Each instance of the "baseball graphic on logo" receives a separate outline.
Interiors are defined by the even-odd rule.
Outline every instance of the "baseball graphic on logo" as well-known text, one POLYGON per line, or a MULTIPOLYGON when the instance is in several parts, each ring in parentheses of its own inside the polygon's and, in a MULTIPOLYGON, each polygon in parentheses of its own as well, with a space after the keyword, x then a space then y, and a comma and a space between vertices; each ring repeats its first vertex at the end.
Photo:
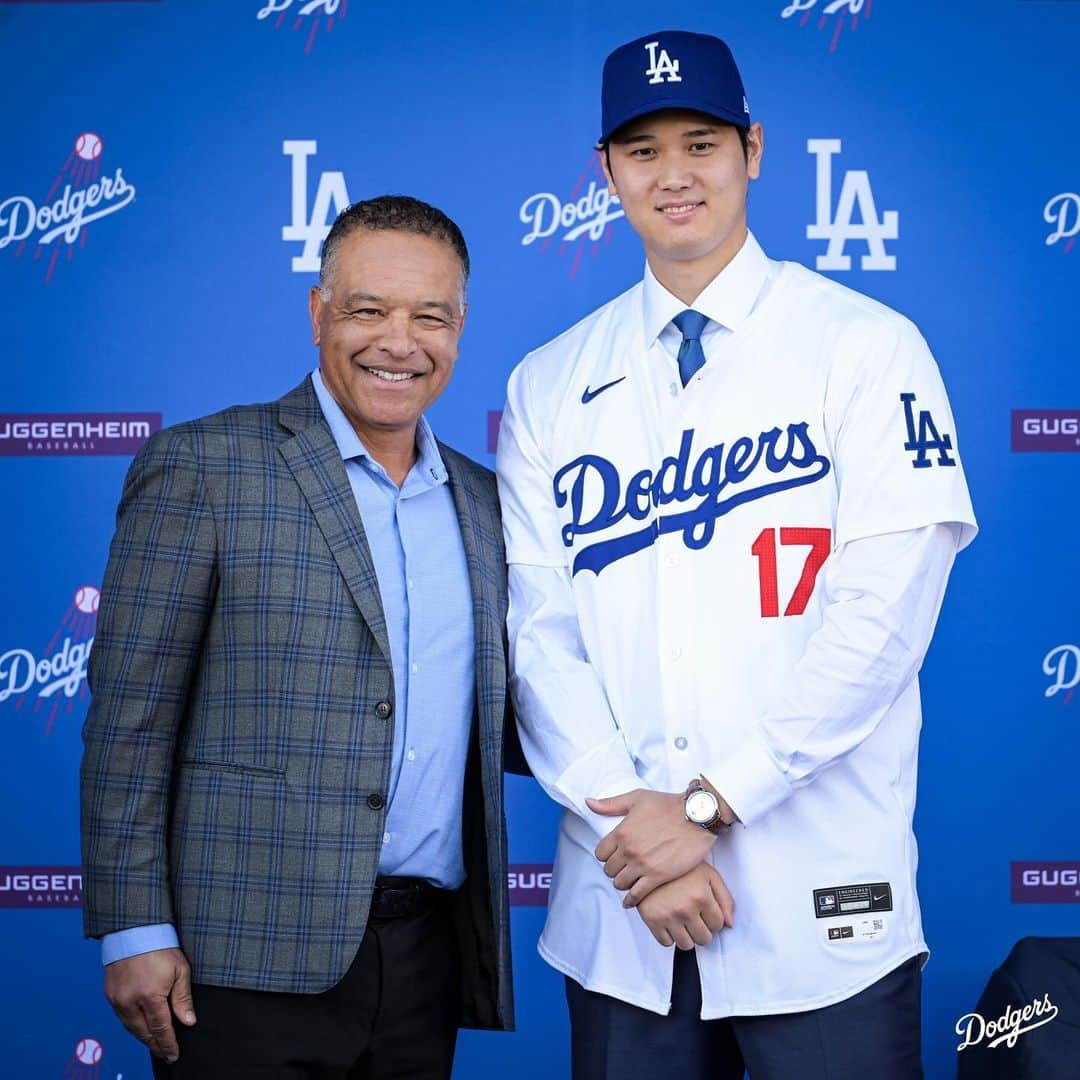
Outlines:
POLYGON ((100 598, 100 590, 94 586, 86 585, 79 588, 75 594, 74 601, 76 608, 81 612, 87 614, 97 614, 100 598))
POLYGON ((75 151, 83 160, 92 161, 99 157, 103 148, 102 140, 96 133, 84 132, 78 136, 75 142, 75 151))
POLYGON ((78 1042, 75 1049, 75 1056, 77 1061, 82 1064, 95 1065, 99 1063, 102 1057, 103 1049, 99 1041, 91 1037, 85 1037, 78 1042))

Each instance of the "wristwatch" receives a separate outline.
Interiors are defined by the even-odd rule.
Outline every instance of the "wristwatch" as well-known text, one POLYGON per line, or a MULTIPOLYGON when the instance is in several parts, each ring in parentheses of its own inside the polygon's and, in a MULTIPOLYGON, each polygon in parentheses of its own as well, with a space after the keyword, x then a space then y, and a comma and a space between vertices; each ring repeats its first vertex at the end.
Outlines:
POLYGON ((684 796, 685 817, 687 821, 717 835, 727 830, 731 826, 723 820, 718 799, 709 790, 704 787, 699 779, 694 779, 689 783, 684 796))

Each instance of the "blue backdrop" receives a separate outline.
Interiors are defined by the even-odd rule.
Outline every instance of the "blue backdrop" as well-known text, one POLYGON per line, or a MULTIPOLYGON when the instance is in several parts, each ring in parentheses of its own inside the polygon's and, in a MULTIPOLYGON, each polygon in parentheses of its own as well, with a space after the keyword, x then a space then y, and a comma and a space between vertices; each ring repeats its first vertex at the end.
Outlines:
MULTIPOLYGON (((56 3, 0 1, 0 337, 5 375, 0 403, 0 722, 0 950, 1 1076, 149 1077, 143 1050, 123 1032, 102 997, 98 945, 81 940, 77 783, 86 690, 81 676, 117 500, 131 451, 149 430, 245 401, 277 398, 317 363, 305 310, 320 238, 344 200, 405 191, 441 206, 463 227, 475 264, 460 365, 430 417, 443 440, 492 465, 490 434, 509 370, 524 354, 635 281, 644 263, 636 237, 601 193, 595 157, 600 63, 613 46, 657 28, 657 5, 645 1, 380 5, 359 0, 142 0, 56 3)), ((824 267, 830 227, 851 268, 824 271, 913 317, 928 338, 946 378, 982 535, 959 560, 924 675, 924 727, 919 795, 920 888, 932 957, 925 974, 925 1060, 930 1078, 955 1074, 957 1018, 972 1009, 985 979, 1019 936, 1078 934, 1077 761, 1080 665, 1075 484, 1080 374, 1076 350, 1080 161, 1076 116, 1080 3, 1019 0, 716 0, 675 21, 730 41, 767 140, 763 176, 750 193, 751 224, 769 255, 824 267), (811 140, 830 140, 828 200, 811 140), (851 223, 836 211, 846 184, 859 196, 851 223), (865 269, 862 258, 875 250, 893 269, 865 269)), ((556 813, 532 782, 509 780, 512 862, 521 865, 514 915, 519 1032, 462 1036, 456 1076, 560 1077, 569 1074, 562 982, 534 953, 544 912, 535 890, 553 850, 556 813)))

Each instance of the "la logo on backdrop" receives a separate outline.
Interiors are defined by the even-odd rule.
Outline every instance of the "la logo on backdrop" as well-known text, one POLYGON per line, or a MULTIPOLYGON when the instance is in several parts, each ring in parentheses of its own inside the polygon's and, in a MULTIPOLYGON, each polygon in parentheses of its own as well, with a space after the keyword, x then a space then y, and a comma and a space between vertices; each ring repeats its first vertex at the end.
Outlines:
POLYGON ((790 19, 797 15, 801 15, 798 25, 805 27, 816 14, 816 27, 820 32, 830 27, 832 31, 829 47, 830 53, 835 53, 843 30, 848 26, 852 32, 857 30, 860 20, 869 21, 872 12, 873 0, 791 0, 781 11, 781 18, 790 19))
POLYGON ((104 142, 100 134, 85 130, 75 138, 70 152, 58 170, 44 197, 39 203, 28 195, 18 194, 0 198, 0 250, 13 248, 18 259, 25 255, 46 265, 45 281, 51 281, 62 251, 68 262, 72 261, 77 247, 81 250, 88 246, 88 226, 123 210, 135 199, 136 189, 124 176, 121 168, 102 170, 104 142))
POLYGON ((82 585, 74 591, 71 602, 57 624, 49 641, 40 653, 23 646, 11 647, 0 653, 0 707, 9 706, 15 711, 42 717, 45 735, 51 734, 59 713, 72 714, 77 702, 84 703, 88 695, 86 679, 87 667, 96 629, 100 591, 95 585, 82 585))
POLYGON ((310 55, 319 30, 324 28, 328 34, 334 29, 335 21, 345 21, 349 0, 266 0, 256 13, 256 20, 263 21, 277 15, 272 24, 275 31, 288 24, 293 32, 298 32, 303 28, 307 29, 305 53, 310 55))

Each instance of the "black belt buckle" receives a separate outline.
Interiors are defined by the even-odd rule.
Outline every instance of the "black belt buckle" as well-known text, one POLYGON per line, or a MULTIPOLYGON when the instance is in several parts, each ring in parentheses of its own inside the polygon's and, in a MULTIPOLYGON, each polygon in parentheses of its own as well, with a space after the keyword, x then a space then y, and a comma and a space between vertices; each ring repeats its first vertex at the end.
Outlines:
POLYGON ((442 891, 424 879, 399 877, 378 877, 375 883, 371 906, 371 916, 380 919, 395 919, 413 917, 433 907, 442 891))

